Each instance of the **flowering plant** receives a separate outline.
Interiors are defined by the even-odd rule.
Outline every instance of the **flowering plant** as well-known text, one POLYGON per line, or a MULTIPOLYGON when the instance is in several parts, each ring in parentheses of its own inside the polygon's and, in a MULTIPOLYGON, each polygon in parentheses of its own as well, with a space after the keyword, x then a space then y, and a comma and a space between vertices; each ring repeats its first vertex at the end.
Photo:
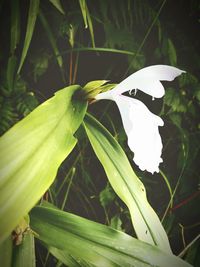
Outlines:
POLYGON ((97 95, 95 100, 107 99, 115 101, 119 109, 121 115, 124 128, 128 138, 128 144, 130 148, 134 153, 134 161, 142 171, 146 170, 152 173, 159 172, 159 165, 162 161, 161 155, 162 151, 162 143, 158 128, 160 126, 165 125, 162 119, 151 112, 141 101, 122 95, 125 92, 139 89, 147 94, 151 95, 153 99, 163 97, 164 93, 164 89, 160 81, 171 81, 185 71, 182 71, 177 68, 165 65, 154 65, 142 69, 131 75, 120 83, 112 90, 97 95))

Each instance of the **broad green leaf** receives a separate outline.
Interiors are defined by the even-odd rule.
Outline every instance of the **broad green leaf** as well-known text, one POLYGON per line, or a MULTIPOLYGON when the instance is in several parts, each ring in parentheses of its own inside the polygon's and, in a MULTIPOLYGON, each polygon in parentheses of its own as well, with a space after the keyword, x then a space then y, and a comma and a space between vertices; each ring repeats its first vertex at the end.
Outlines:
POLYGON ((51 98, 39 106, 26 117, 14 126, 0 138, 0 217, 0 242, 10 233, 20 220, 36 203, 50 186, 56 175, 58 167, 71 151, 75 145, 77 141, 73 135, 82 121, 86 110, 86 102, 75 98, 75 94, 80 90, 80 86, 74 85, 56 92, 55 96, 51 98))
POLYGON ((57 46, 56 41, 50 27, 46 18, 40 9, 39 16, 40 20, 46 32, 46 33, 51 45, 55 56, 58 64, 61 69, 63 65, 62 55, 61 57, 59 50, 57 46))
POLYGON ((19 42, 20 38, 20 15, 19 4, 19 0, 12 0, 11 3, 11 35, 10 46, 10 50, 11 54, 13 54, 19 42))
MULTIPOLYGON (((38 234, 38 238, 48 246, 58 249, 57 251, 50 249, 54 255, 61 254, 63 258, 66 252, 67 261, 70 255, 76 261, 80 262, 84 261, 89 264, 80 266, 90 266, 92 265, 100 267, 128 267, 132 266, 143 267, 151 266, 164 267, 189 267, 190 265, 179 258, 171 254, 171 255, 161 250, 156 246, 151 245, 136 239, 122 232, 116 230, 104 225, 90 221, 75 215, 52 208, 37 206, 31 212, 31 228, 38 234)), ((70 266, 76 266, 74 262, 70 266)), ((61 259, 62 259, 60 255, 56 255, 61 259)))
POLYGON ((28 19, 25 38, 23 49, 22 52, 22 54, 19 66, 17 73, 19 74, 21 70, 23 64, 29 48, 33 33, 35 26, 35 24, 39 8, 39 6, 40 0, 30 0, 30 4, 29 8, 28 19))
POLYGON ((49 0, 64 16, 65 14, 65 12, 61 4, 60 0, 49 0))
POLYGON ((12 249, 13 251, 12 247, 13 247, 11 235, 5 240, 0 245, 0 262, 3 267, 11 267, 12 255, 12 249))
POLYGON ((134 228, 139 239, 157 246, 165 251, 170 253, 171 251, 168 239, 164 229, 158 217, 147 201, 145 189, 142 183, 135 174, 124 152, 118 143, 106 129, 96 120, 91 115, 87 115, 84 120, 84 125, 91 144, 96 154, 104 168, 110 183, 117 194, 126 204, 128 206, 131 216, 134 228))
POLYGON ((16 246, 14 244, 13 252, 12 263, 12 267, 34 267, 36 266, 35 255, 35 249, 34 238, 33 234, 29 231, 26 233, 24 233, 23 239, 21 244, 16 246))

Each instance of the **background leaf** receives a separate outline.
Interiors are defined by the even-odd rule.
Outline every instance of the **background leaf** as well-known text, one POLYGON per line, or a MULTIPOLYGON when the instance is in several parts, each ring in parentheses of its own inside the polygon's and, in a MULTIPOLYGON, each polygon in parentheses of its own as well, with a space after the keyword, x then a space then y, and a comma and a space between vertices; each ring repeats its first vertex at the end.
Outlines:
POLYGON ((10 49, 10 53, 13 54, 19 42, 20 38, 20 13, 19 4, 19 0, 12 0, 11 3, 11 32, 10 49))
POLYGON ((39 17, 44 28, 46 32, 48 38, 52 47, 55 57, 59 67, 60 67, 61 70, 63 66, 63 61, 56 43, 56 41, 50 27, 48 22, 42 11, 40 9, 39 17))
POLYGON ((38 0, 30 0, 30 4, 29 8, 28 19, 26 33, 24 44, 23 48, 20 62, 19 67, 17 73, 19 74, 20 72, 25 59, 29 48, 33 33, 35 26, 35 24, 39 8, 39 5, 40 1, 38 0))
POLYGON ((86 0, 79 0, 79 2, 81 10, 83 17, 84 22, 85 24, 85 28, 88 28, 89 25, 90 36, 91 36, 92 45, 95 49, 95 44, 94 33, 92 20, 87 6, 86 0))
POLYGON ((49 0, 64 16, 65 14, 65 12, 61 4, 60 0, 49 0))

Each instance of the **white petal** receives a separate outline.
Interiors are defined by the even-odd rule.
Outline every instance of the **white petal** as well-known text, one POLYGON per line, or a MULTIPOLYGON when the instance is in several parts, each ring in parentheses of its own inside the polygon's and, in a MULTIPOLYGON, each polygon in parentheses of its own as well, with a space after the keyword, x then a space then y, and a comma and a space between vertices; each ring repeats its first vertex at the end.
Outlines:
POLYGON ((98 94, 95 98, 97 100, 105 99, 112 100, 113 100, 113 96, 116 94, 113 94, 113 90, 108 91, 103 93, 98 94))
POLYGON ((166 65, 154 65, 142 69, 134 73, 128 77, 120 83, 113 89, 111 90, 114 94, 118 94, 118 95, 130 90, 134 89, 138 89, 144 92, 145 93, 157 98, 159 98, 163 96, 165 91, 160 81, 172 81, 176 77, 186 71, 184 71, 174 67, 166 65))
POLYGON ((116 96, 114 100, 115 100, 117 104, 120 111, 124 128, 128 138, 128 144, 132 152, 134 152, 134 156, 133 160, 139 167, 142 171, 146 170, 152 173, 159 172, 159 165, 162 161, 161 155, 162 151, 162 143, 160 135, 158 130, 158 126, 163 126, 164 124, 161 118, 152 113, 148 109, 141 101, 127 97, 122 95, 120 96, 116 96))

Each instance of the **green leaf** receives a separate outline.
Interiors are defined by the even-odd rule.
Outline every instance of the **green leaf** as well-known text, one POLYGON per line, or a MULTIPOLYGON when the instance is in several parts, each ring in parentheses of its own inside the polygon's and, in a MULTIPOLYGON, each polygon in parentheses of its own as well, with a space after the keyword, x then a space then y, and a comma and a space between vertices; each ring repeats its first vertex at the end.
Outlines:
POLYGON ((176 92, 174 88, 168 88, 166 91, 164 99, 164 103, 169 106, 170 106, 173 112, 186 112, 187 110, 187 104, 186 99, 183 94, 182 96, 180 93, 176 92))
POLYGON ((88 92, 90 92, 102 86, 109 81, 107 80, 94 80, 96 81, 91 81, 86 84, 86 85, 82 88, 88 92))
MULTIPOLYGON (((38 238, 48 246, 53 247, 58 249, 57 253, 62 253, 64 258, 65 252, 67 258, 71 257, 75 259, 75 261, 81 262, 86 261, 87 265, 80 264, 80 266, 90 266, 92 265, 100 267, 128 267, 132 266, 143 267, 151 266, 166 267, 189 267, 190 265, 179 258, 171 254, 171 255, 163 251, 156 247, 136 239, 122 232, 116 230, 104 225, 90 221, 75 215, 52 208, 36 206, 31 212, 31 228, 38 234, 38 238)), ((79 266, 74 263, 68 266, 79 266)), ((54 250, 54 255, 56 255, 54 250)))
POLYGON ((65 12, 60 2, 60 0, 49 0, 59 11, 60 12, 64 15, 65 15, 65 12))
POLYGON ((40 9, 39 16, 39 17, 44 28, 46 32, 46 33, 51 45, 55 56, 58 64, 61 69, 62 69, 63 63, 62 56, 61 56, 58 48, 56 43, 56 39, 55 39, 50 27, 47 20, 41 10, 40 9))
POLYGON ((25 59, 29 48, 33 33, 35 26, 35 24, 39 8, 39 6, 40 0, 30 0, 30 4, 29 8, 28 19, 26 32, 24 44, 22 52, 22 54, 19 66, 17 73, 19 74, 20 72, 25 59))
POLYGON ((80 86, 74 85, 56 92, 55 96, 51 98, 39 106, 26 117, 14 126, 0 138, 0 207, 1 205, 0 214, 0 241, 6 238, 24 215, 28 213, 49 187, 52 183, 56 175, 58 168, 62 162, 68 155, 74 147, 77 141, 73 135, 82 121, 86 110, 86 102, 75 99, 75 93, 80 90, 80 86))
POLYGON ((177 59, 176 50, 174 45, 172 41, 171 40, 171 39, 166 40, 168 41, 168 52, 169 60, 171 65, 176 65, 177 63, 177 59))
POLYGON ((35 57, 32 59, 33 68, 33 72, 34 82, 36 83, 41 76, 46 72, 49 66, 49 58, 48 54, 44 53, 45 54, 41 54, 37 56, 33 56, 35 57))
POLYGON ((114 200, 116 196, 114 192, 110 186, 109 185, 108 183, 105 188, 100 192, 99 197, 100 202, 102 206, 102 207, 106 208, 107 205, 111 204, 114 200))
POLYGON ((105 45, 108 47, 113 48, 123 48, 128 49, 132 51, 133 49, 133 51, 137 50, 136 42, 134 37, 130 29, 120 28, 116 27, 116 26, 109 22, 108 22, 104 24, 104 28, 106 37, 106 41, 105 45))
MULTIPOLYGON (((80 48, 75 48, 68 50, 65 51, 65 53, 71 53, 72 51, 75 52, 85 52, 89 51, 94 52, 100 52, 115 53, 119 54, 132 55, 132 56, 136 55, 136 53, 128 50, 116 49, 105 47, 94 47, 96 48, 90 47, 78 47, 80 48)), ((142 57, 144 56, 138 53, 137 56, 138 57, 142 57)))
POLYGON ((191 86, 192 84, 192 87, 197 87, 195 86, 199 84, 197 77, 190 73, 184 73, 184 74, 178 77, 179 85, 181 87, 191 86))
POLYGON ((3 267, 9 267, 11 266, 12 256, 12 252, 13 248, 12 250, 13 245, 12 244, 12 240, 11 235, 5 240, 0 245, 0 263, 1 263, 3 267))
POLYGON ((13 54, 19 42, 20 38, 20 15, 19 4, 19 0, 12 0, 11 3, 11 34, 10 49, 10 53, 13 54))
POLYGON ((67 253, 66 251, 60 250, 54 247, 47 247, 50 253, 61 262, 67 265, 67 266, 74 267, 92 267, 95 265, 90 264, 79 258, 77 258, 67 253))
POLYGON ((87 16, 86 1, 84 0, 79 0, 79 2, 83 18, 85 26, 86 29, 88 27, 87 16))
POLYGON ((101 86, 101 91, 104 92, 108 91, 114 88, 117 84, 113 83, 111 83, 101 86))
POLYGON ((91 115, 87 115, 84 120, 84 125, 91 144, 96 154, 103 166, 107 175, 108 179, 114 190, 117 194, 128 207, 130 212, 134 228, 139 239, 157 246, 167 252, 171 252, 168 239, 163 227, 158 217, 147 201, 145 189, 142 183, 135 174, 124 152, 118 143, 106 129, 96 120, 91 115))
POLYGON ((16 68, 17 58, 14 56, 10 56, 12 57, 9 57, 7 69, 7 80, 8 90, 10 93, 13 89, 15 77, 15 72, 16 68))
POLYGON ((199 86, 196 86, 194 93, 194 95, 200 103, 200 84, 197 85, 199 86))
POLYGON ((197 240, 192 244, 187 252, 186 256, 185 257, 186 260, 194 266, 196 267, 200 266, 200 239, 197 240))
POLYGON ((85 24, 85 28, 88 28, 89 25, 90 37, 91 35, 92 46, 95 47, 95 42, 94 35, 93 26, 91 18, 86 2, 86 0, 79 0, 79 2, 83 18, 85 24))
POLYGON ((83 88, 86 93, 86 98, 90 99, 95 98, 95 96, 102 92, 105 92, 114 88, 117 84, 111 83, 113 84, 105 84, 109 81, 107 80, 96 80, 94 81, 88 82, 83 88))
POLYGON ((120 215, 114 215, 116 216, 112 217, 110 224, 111 227, 117 230, 120 230, 121 232, 122 228, 122 222, 119 216, 120 215))
POLYGON ((12 263, 12 267, 34 267, 36 266, 35 255, 35 249, 34 238, 33 234, 29 231, 28 232, 24 234, 22 243, 21 244, 14 247, 13 252, 12 263))

